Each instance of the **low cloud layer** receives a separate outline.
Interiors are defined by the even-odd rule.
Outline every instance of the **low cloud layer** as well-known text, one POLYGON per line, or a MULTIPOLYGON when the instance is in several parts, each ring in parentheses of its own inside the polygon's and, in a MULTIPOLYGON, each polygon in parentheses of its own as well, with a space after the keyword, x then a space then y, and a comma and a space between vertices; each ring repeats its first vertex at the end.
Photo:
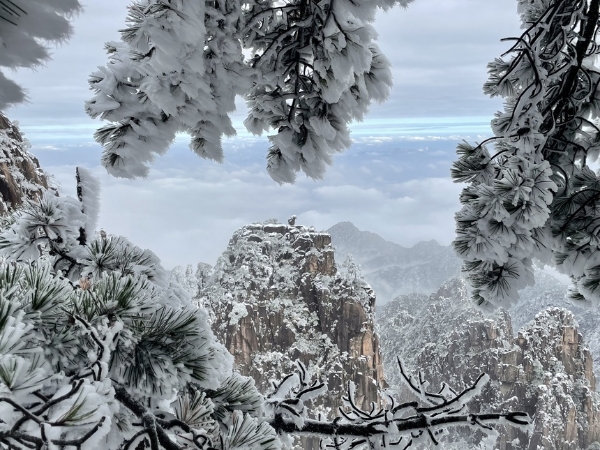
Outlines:
POLYGON ((202 261, 214 263, 235 229, 247 223, 275 217, 281 221, 296 213, 300 223, 323 229, 347 219, 362 229, 375 232, 387 239, 408 246, 422 240, 436 239, 443 244, 451 243, 454 231, 453 214, 458 208, 459 186, 453 184, 448 177, 456 143, 464 138, 481 141, 489 135, 489 119, 501 104, 482 95, 487 62, 501 54, 508 46, 499 39, 519 33, 515 0, 417 0, 406 10, 398 8, 378 16, 376 26, 380 34, 380 46, 392 62, 395 84, 388 102, 373 106, 366 122, 354 126, 354 147, 337 158, 323 181, 300 178, 296 185, 279 186, 266 175, 264 156, 268 145, 264 138, 253 138, 240 127, 245 113, 242 99, 235 117, 239 137, 227 143, 226 162, 220 165, 198 159, 185 148, 185 139, 180 139, 166 156, 159 159, 147 180, 128 181, 111 178, 99 166, 100 149, 91 136, 100 122, 89 119, 83 111, 83 102, 90 97, 86 79, 96 66, 105 64, 104 41, 117 39, 125 19, 127 1, 121 0, 89 1, 83 14, 77 19, 73 39, 54 51, 54 60, 36 72, 22 70, 14 75, 28 89, 29 103, 8 111, 8 116, 21 122, 43 167, 55 176, 67 194, 74 191, 74 166, 83 165, 101 177, 103 185, 100 225, 112 233, 127 235, 139 245, 153 249, 168 267, 202 261))
MULTIPOLYGON (((458 207, 458 187, 446 176, 453 144, 428 141, 429 146, 394 143, 384 143, 338 157, 323 181, 300 179, 296 184, 279 186, 268 177, 264 168, 264 160, 256 156, 264 143, 260 142, 242 148, 229 148, 228 160, 221 165, 199 159, 182 145, 177 145, 168 156, 160 160, 147 180, 139 181, 122 180, 109 177, 100 166, 88 165, 102 181, 100 226, 111 233, 128 236, 141 246, 150 248, 160 256, 166 267, 203 261, 213 264, 225 248, 233 231, 243 225, 272 218, 284 222, 293 214, 298 215, 298 223, 325 229, 340 221, 351 221, 360 228, 378 233, 385 238, 408 247, 422 240, 436 239, 443 244, 449 244, 453 236, 453 214, 458 207), (420 169, 421 176, 415 180, 416 172, 403 170, 399 161, 396 168, 391 161, 406 159, 407 164, 416 157, 431 161, 433 166, 420 169), (441 169, 435 166, 435 161, 444 161, 441 169)), ((74 195, 74 166, 66 163, 56 166, 46 166, 66 194, 74 195)), ((73 150, 63 150, 66 158, 73 150)))

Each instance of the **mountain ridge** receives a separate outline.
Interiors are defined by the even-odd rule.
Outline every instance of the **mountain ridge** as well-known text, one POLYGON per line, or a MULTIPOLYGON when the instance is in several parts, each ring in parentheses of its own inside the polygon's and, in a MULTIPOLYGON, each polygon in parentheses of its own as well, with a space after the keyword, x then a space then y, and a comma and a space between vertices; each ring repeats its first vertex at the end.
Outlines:
POLYGON ((332 236, 332 241, 339 261, 343 260, 350 255, 360 265, 365 278, 377 293, 379 305, 387 303, 399 295, 413 293, 431 294, 446 280, 460 273, 461 263, 450 246, 442 246, 435 240, 421 241, 410 247, 405 247, 385 239, 375 233, 358 229, 352 222, 339 222, 325 231, 332 236))
MULTIPOLYGON (((550 307, 542 310, 517 330, 513 328, 510 312, 500 309, 491 315, 485 315, 470 302, 465 281, 459 278, 453 278, 442 285, 437 292, 425 298, 421 295, 399 297, 378 310, 376 328, 379 332, 386 379, 400 402, 414 400, 402 390, 403 381, 395 358, 400 357, 409 373, 418 369, 434 390, 438 389, 442 382, 449 382, 453 388, 460 390, 472 383, 483 370, 492 380, 473 404, 475 411, 511 409, 523 410, 533 418, 532 434, 527 434, 510 427, 503 429, 492 448, 499 450, 591 450, 600 437, 600 396, 596 391, 596 381, 592 358, 584 337, 572 313, 564 308, 550 307)), ((442 450, 480 448, 480 435, 458 433, 441 445, 442 450)))
MULTIPOLYGON (((365 280, 371 284, 378 298, 378 305, 382 307, 400 296, 409 296, 425 298, 435 292, 446 282, 456 276, 460 277, 460 260, 449 246, 444 247, 434 241, 422 241, 409 248, 386 240, 375 233, 360 230, 350 222, 341 222, 329 228, 338 260, 349 254, 360 264, 365 280), (412 266, 402 267, 393 261, 383 264, 394 252, 399 252, 403 257, 414 258, 412 266), (376 243, 366 257, 361 249, 371 242, 376 243)), ((600 379, 600 312, 572 302, 567 297, 567 287, 561 280, 539 268, 535 272, 535 284, 521 291, 519 302, 510 308, 511 319, 515 330, 519 329, 535 318, 536 314, 549 307, 558 307, 565 308, 572 312, 592 354, 596 376, 600 379)), ((420 308, 419 302, 412 302, 414 308, 420 308)))

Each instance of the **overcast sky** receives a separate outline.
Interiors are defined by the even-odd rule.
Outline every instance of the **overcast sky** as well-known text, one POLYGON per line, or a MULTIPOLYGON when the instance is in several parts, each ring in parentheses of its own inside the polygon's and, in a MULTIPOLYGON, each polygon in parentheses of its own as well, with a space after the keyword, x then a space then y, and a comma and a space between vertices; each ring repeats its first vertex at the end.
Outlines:
POLYGON ((353 125, 354 146, 338 157, 322 181, 300 178, 294 186, 278 186, 265 172, 266 139, 250 136, 241 125, 245 112, 242 100, 235 118, 239 136, 226 142, 226 162, 220 165, 197 158, 188 150, 185 136, 180 136, 167 156, 158 159, 148 179, 132 181, 110 178, 99 165, 100 149, 91 136, 100 122, 89 119, 83 111, 83 102, 90 97, 86 76, 105 62, 104 41, 118 39, 117 29, 124 27, 126 0, 88 0, 85 10, 75 22, 75 34, 70 41, 54 51, 53 60, 41 69, 8 74, 28 89, 29 103, 6 111, 10 119, 18 119, 44 169, 53 175, 66 194, 74 193, 74 166, 87 166, 103 180, 101 226, 110 233, 121 234, 159 254, 167 268, 204 261, 212 264, 224 249, 233 231, 246 223, 274 218, 284 221, 295 213, 299 223, 325 229, 344 219, 407 247, 419 241, 434 239, 447 246, 454 234, 453 214, 458 208, 458 187, 448 177, 456 143, 461 140, 482 140, 489 135, 489 120, 501 104, 484 96, 481 87, 486 79, 486 63, 501 54, 508 46, 499 39, 519 34, 516 0, 417 0, 406 10, 398 8, 379 15, 377 22, 381 48, 393 64, 394 88, 388 102, 374 106, 365 123, 353 125))

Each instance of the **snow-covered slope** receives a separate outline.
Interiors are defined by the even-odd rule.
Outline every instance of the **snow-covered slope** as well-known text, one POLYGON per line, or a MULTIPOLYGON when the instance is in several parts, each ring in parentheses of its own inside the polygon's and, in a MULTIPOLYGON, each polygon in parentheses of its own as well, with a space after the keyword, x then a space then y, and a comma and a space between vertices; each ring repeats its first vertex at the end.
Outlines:
POLYGON ((431 294, 446 280, 451 277, 459 275, 461 263, 449 246, 441 246, 435 241, 421 242, 410 248, 406 248, 394 243, 385 240, 376 234, 366 231, 361 231, 349 222, 341 222, 326 230, 331 236, 338 261, 343 261, 349 253, 361 266, 365 278, 376 292, 379 304, 384 304, 401 294, 416 293, 431 294))
MULTIPOLYGON (((483 370, 490 375, 492 382, 481 398, 480 409, 499 410, 504 408, 521 409, 531 414, 536 420, 531 437, 510 428, 503 430, 493 448, 500 450, 571 450, 584 449, 600 438, 600 408, 591 356, 572 314, 565 309, 550 308, 538 313, 532 321, 522 326, 515 339, 509 312, 500 310, 492 317, 486 317, 470 304, 464 281, 457 278, 444 283, 437 292, 426 298, 422 296, 402 296, 380 308, 376 313, 386 379, 402 398, 401 377, 395 358, 400 357, 411 370, 422 369, 425 376, 435 387, 448 380, 455 388, 462 389, 471 383, 483 370)), ((454 443, 446 448, 476 448, 478 435, 465 437, 466 442, 454 443)))
POLYGON ((30 146, 28 141, 23 138, 17 126, 10 121, 0 112, 0 216, 6 214, 9 209, 16 208, 26 200, 39 198, 42 191, 48 187, 47 177, 40 168, 37 159, 28 152, 30 146))

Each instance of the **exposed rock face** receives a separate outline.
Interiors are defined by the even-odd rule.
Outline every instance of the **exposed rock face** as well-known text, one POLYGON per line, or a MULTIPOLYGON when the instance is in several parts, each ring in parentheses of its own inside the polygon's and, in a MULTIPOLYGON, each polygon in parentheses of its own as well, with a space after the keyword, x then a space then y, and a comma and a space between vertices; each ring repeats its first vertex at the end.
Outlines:
MULTIPOLYGON (((302 227, 279 224, 255 224, 243 227, 234 234, 226 251, 218 261, 207 286, 201 292, 201 300, 214 314, 213 330, 234 356, 237 367, 241 374, 253 376, 262 392, 269 392, 271 379, 280 379, 294 370, 297 359, 303 362, 310 372, 328 380, 329 394, 315 408, 326 415, 338 407, 348 381, 356 383, 357 402, 364 407, 378 401, 378 388, 383 386, 383 372, 378 340, 373 324, 375 300, 374 292, 362 279, 355 266, 350 263, 341 271, 337 271, 330 235, 302 227)), ((309 443, 303 448, 311 448, 309 443)))
POLYGON ((0 112, 0 215, 6 214, 10 209, 17 208, 27 199, 39 198, 44 189, 48 189, 48 181, 46 176, 40 168, 37 159, 28 152, 29 144, 27 140, 23 138, 18 128, 7 119, 4 115, 0 112))
MULTIPOLYGON (((600 439, 600 397, 596 392, 596 380, 593 370, 593 361, 571 312, 561 308, 549 308, 539 314, 513 337, 510 314, 501 310, 492 318, 486 318, 469 303, 462 280, 455 279, 448 282, 419 307, 412 309, 415 303, 405 297, 385 305, 378 314, 383 356, 386 363, 386 378, 401 397, 405 395, 400 389, 400 373, 392 361, 399 355, 413 371, 419 366, 435 388, 446 380, 460 390, 472 383, 482 371, 488 372, 492 381, 474 408, 483 411, 509 409, 526 411, 535 419, 531 436, 514 428, 503 429, 492 448, 500 450, 568 450, 587 449, 600 439)), ((462 443, 445 444, 445 448, 471 448, 478 443, 479 435, 465 436, 462 443)))
POLYGON ((535 286, 524 289, 521 295, 521 301, 510 309, 514 329, 517 329, 534 318, 536 313, 549 307, 560 307, 570 310, 578 324, 578 328, 585 338, 586 347, 589 347, 594 361, 594 367, 596 378, 600 377, 600 310, 596 308, 590 308, 567 299, 567 286, 558 282, 555 278, 542 272, 536 271, 535 276, 535 286))

